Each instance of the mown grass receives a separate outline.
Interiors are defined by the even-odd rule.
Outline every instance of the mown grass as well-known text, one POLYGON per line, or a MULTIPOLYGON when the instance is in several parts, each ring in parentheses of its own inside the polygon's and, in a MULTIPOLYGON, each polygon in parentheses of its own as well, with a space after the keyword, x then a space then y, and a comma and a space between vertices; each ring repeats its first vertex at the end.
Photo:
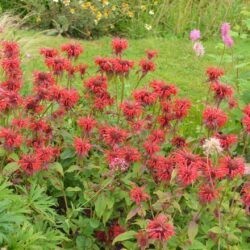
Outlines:
MULTIPOLYGON (((192 44, 188 39, 164 38, 150 38, 152 39, 129 40, 129 48, 123 57, 137 61, 145 56, 144 51, 148 48, 157 50, 159 54, 156 60, 157 70, 144 78, 141 85, 146 85, 152 79, 162 79, 168 82, 175 83, 180 90, 181 95, 187 95, 194 100, 200 99, 204 95, 206 90, 205 83, 205 76, 204 71, 209 66, 220 66, 224 68, 226 72, 226 79, 234 79, 235 71, 233 68, 236 65, 232 63, 232 54, 238 63, 250 61, 250 54, 248 53, 250 46, 247 40, 238 40, 233 50, 227 50, 221 63, 220 63, 223 50, 218 42, 220 40, 205 41, 204 44, 206 51, 205 57, 197 58, 192 50, 192 44)), ((26 82, 31 82, 32 71, 37 70, 46 70, 42 58, 39 54, 39 48, 44 47, 52 47, 59 48, 61 44, 71 40, 63 37, 54 37, 38 35, 34 32, 20 31, 18 36, 37 40, 31 47, 26 47, 24 52, 25 56, 23 62, 26 82)), ((98 55, 103 56, 109 56, 111 52, 110 43, 112 38, 107 37, 93 41, 88 41, 80 40, 85 49, 83 55, 79 58, 79 62, 83 62, 89 65, 88 71, 90 75, 95 73, 97 68, 94 64, 94 60, 98 55)), ((127 91, 135 84, 135 79, 131 78, 127 84, 127 91)), ((247 65, 239 70, 238 75, 246 73, 247 69, 247 65)))

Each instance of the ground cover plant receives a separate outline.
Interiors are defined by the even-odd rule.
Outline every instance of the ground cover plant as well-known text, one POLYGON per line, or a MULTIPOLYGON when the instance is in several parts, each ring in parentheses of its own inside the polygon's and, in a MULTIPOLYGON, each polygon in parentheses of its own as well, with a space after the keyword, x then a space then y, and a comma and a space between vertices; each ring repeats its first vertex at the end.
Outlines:
MULTIPOLYGON (((89 74, 89 68, 80 55, 88 52, 79 42, 69 42, 57 48, 43 47, 38 51, 47 69, 40 70, 33 66, 32 88, 26 86, 18 42, 1 41, 1 81, 0 94, 1 126, 0 130, 1 154, 1 231, 1 246, 13 249, 114 249, 248 249, 250 244, 249 233, 249 219, 250 191, 245 168, 250 129, 250 108, 248 99, 244 102, 238 99, 241 95, 237 83, 228 84, 224 82, 225 72, 221 65, 210 66, 205 71, 204 94, 206 98, 199 103, 199 118, 193 126, 187 126, 186 121, 193 105, 198 105, 191 97, 180 95, 178 86, 165 79, 149 79, 149 74, 157 72, 156 58, 162 55, 150 47, 138 62, 124 56, 125 51, 130 49, 127 39, 115 38, 111 41, 112 55, 96 55, 94 62, 96 69, 89 74)), ((190 33, 190 46, 199 57, 204 53, 198 29, 190 33)), ((226 50, 234 45, 229 26, 226 22, 221 28, 221 34, 226 50)))

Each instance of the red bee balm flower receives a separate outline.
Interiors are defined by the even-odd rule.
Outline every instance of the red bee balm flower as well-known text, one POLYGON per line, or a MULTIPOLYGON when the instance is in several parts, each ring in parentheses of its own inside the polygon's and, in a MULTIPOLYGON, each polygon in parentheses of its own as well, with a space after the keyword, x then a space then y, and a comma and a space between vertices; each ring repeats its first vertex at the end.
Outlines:
POLYGON ((96 122, 93 118, 89 117, 82 117, 80 118, 79 118, 77 122, 79 127, 85 131, 83 132, 90 133, 95 126, 96 126, 96 122))
POLYGON ((80 43, 72 42, 68 43, 67 43, 61 46, 61 50, 66 53, 69 59, 72 58, 77 59, 82 52, 83 52, 83 48, 80 43))
POLYGON ((26 173, 31 175, 32 174, 40 170, 41 168, 41 162, 39 158, 36 154, 29 154, 25 155, 22 155, 21 160, 20 158, 19 163, 21 167, 26 173))
POLYGON ((233 158, 230 157, 230 156, 226 156, 220 159, 220 161, 219 168, 226 169, 227 169, 228 173, 228 176, 231 178, 233 178, 237 176, 241 176, 244 174, 245 166, 244 159, 239 157, 233 158))
POLYGON ((4 41, 2 43, 4 57, 9 58, 15 58, 19 56, 19 46, 16 42, 4 41))
POLYGON ((208 184, 204 184, 206 185, 201 186, 199 190, 199 196, 201 203, 210 203, 218 198, 218 190, 215 189, 208 184))
POLYGON ((146 230, 150 239, 153 239, 163 241, 168 240, 175 234, 173 225, 171 225, 168 221, 167 217, 164 215, 158 215, 158 216, 153 219, 154 220, 150 220, 147 226, 146 230))
POLYGON ((16 132, 10 129, 4 128, 3 127, 0 131, 0 138, 3 138, 4 140, 4 144, 3 142, 4 147, 8 150, 13 150, 11 149, 19 148, 21 146, 22 140, 22 136, 16 132))
POLYGON ((144 187, 134 187, 130 192, 130 199, 138 205, 142 202, 148 200, 150 198, 148 194, 144 192, 144 187))
POLYGON ((215 98, 219 100, 227 99, 231 100, 229 99, 231 98, 233 94, 233 90, 231 86, 217 82, 213 82, 211 86, 212 86, 212 91, 214 92, 215 98))
POLYGON ((114 238, 121 234, 125 232, 125 229, 118 224, 113 224, 109 229, 108 234, 110 242, 111 240, 112 242, 114 238))
POLYGON ((150 60, 157 56, 158 54, 158 52, 154 50, 148 50, 150 49, 146 50, 146 54, 148 59, 150 60))
POLYGON ((51 58, 57 56, 59 53, 56 49, 52 48, 43 48, 40 50, 40 54, 43 55, 47 60, 47 58, 51 58))
POLYGON ((157 99, 157 96, 153 93, 150 92, 145 89, 140 89, 142 90, 136 90, 133 94, 134 99, 139 103, 145 106, 147 105, 151 105, 155 103, 157 99))
POLYGON ((140 116, 140 115, 142 112, 142 108, 140 104, 135 102, 124 101, 121 105, 121 109, 123 113, 127 120, 131 120, 136 117, 140 116))
POLYGON ((144 76, 149 72, 151 72, 155 71, 155 64, 151 61, 146 59, 142 59, 139 63, 143 77, 144 76))
POLYGON ((121 55, 124 50, 128 48, 128 41, 126 39, 118 38, 114 38, 112 41, 112 46, 113 50, 116 55, 121 55))
POLYGON ((151 82, 150 85, 154 90, 154 92, 159 98, 164 99, 170 98, 172 95, 176 95, 177 93, 177 89, 174 85, 170 84, 167 84, 166 82, 158 80, 155 80, 151 82))
POLYGON ((203 121, 207 128, 212 129, 216 129, 220 128, 225 125, 225 124, 227 121, 227 116, 221 109, 212 107, 207 107, 203 112, 203 121))
POLYGON ((77 155, 83 157, 81 156, 86 156, 90 150, 92 146, 91 145, 89 141, 90 140, 79 138, 75 138, 74 141, 74 147, 77 153, 77 155))
POLYGON ((250 182, 246 182, 248 183, 245 183, 242 189, 242 200, 245 206, 250 207, 250 182))
POLYGON ((206 73, 208 77, 209 81, 217 81, 220 77, 224 75, 224 71, 222 69, 213 67, 209 67, 208 69, 207 67, 206 73))

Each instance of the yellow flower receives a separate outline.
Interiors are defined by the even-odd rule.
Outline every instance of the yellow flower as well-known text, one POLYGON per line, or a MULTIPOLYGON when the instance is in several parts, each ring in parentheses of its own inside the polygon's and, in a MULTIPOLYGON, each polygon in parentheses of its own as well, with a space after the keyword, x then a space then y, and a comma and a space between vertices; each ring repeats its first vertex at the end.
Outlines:
POLYGON ((75 13, 75 9, 74 8, 70 8, 70 13, 73 14, 75 13))
POLYGON ((89 9, 91 7, 91 3, 89 2, 85 2, 87 3, 84 3, 80 6, 84 9, 89 9))
POLYGON ((116 10, 116 6, 114 4, 111 8, 112 11, 115 11, 116 10))
POLYGON ((37 24, 38 23, 41 22, 41 17, 39 15, 36 19, 37 24))
POLYGON ((96 14, 96 19, 99 21, 102 17, 103 16, 101 12, 99 10, 96 14))
POLYGON ((146 5, 141 5, 140 7, 142 11, 145 11, 147 9, 146 5))
POLYGON ((128 11, 127 14, 130 18, 134 17, 134 13, 132 11, 128 11))
POLYGON ((102 4, 107 6, 108 4, 109 6, 109 1, 107 0, 102 0, 102 4))

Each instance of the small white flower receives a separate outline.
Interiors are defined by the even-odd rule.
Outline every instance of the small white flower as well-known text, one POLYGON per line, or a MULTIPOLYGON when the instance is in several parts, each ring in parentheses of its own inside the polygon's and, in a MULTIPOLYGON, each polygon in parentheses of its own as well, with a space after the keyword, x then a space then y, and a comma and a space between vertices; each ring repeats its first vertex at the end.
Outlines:
POLYGON ((193 48, 193 49, 198 57, 201 56, 203 56, 205 54, 205 50, 201 42, 195 42, 193 48))
POLYGON ((150 10, 149 13, 149 15, 154 15, 155 14, 153 10, 150 10))
POLYGON ((152 29, 152 26, 148 24, 145 24, 145 29, 149 31, 152 29))
POLYGON ((58 3, 60 1, 58 0, 53 0, 53 2, 58 3))
POLYGON ((219 139, 212 137, 210 138, 205 140, 204 144, 202 146, 203 149, 205 154, 208 155, 219 154, 223 151, 223 147, 222 149, 219 139))

